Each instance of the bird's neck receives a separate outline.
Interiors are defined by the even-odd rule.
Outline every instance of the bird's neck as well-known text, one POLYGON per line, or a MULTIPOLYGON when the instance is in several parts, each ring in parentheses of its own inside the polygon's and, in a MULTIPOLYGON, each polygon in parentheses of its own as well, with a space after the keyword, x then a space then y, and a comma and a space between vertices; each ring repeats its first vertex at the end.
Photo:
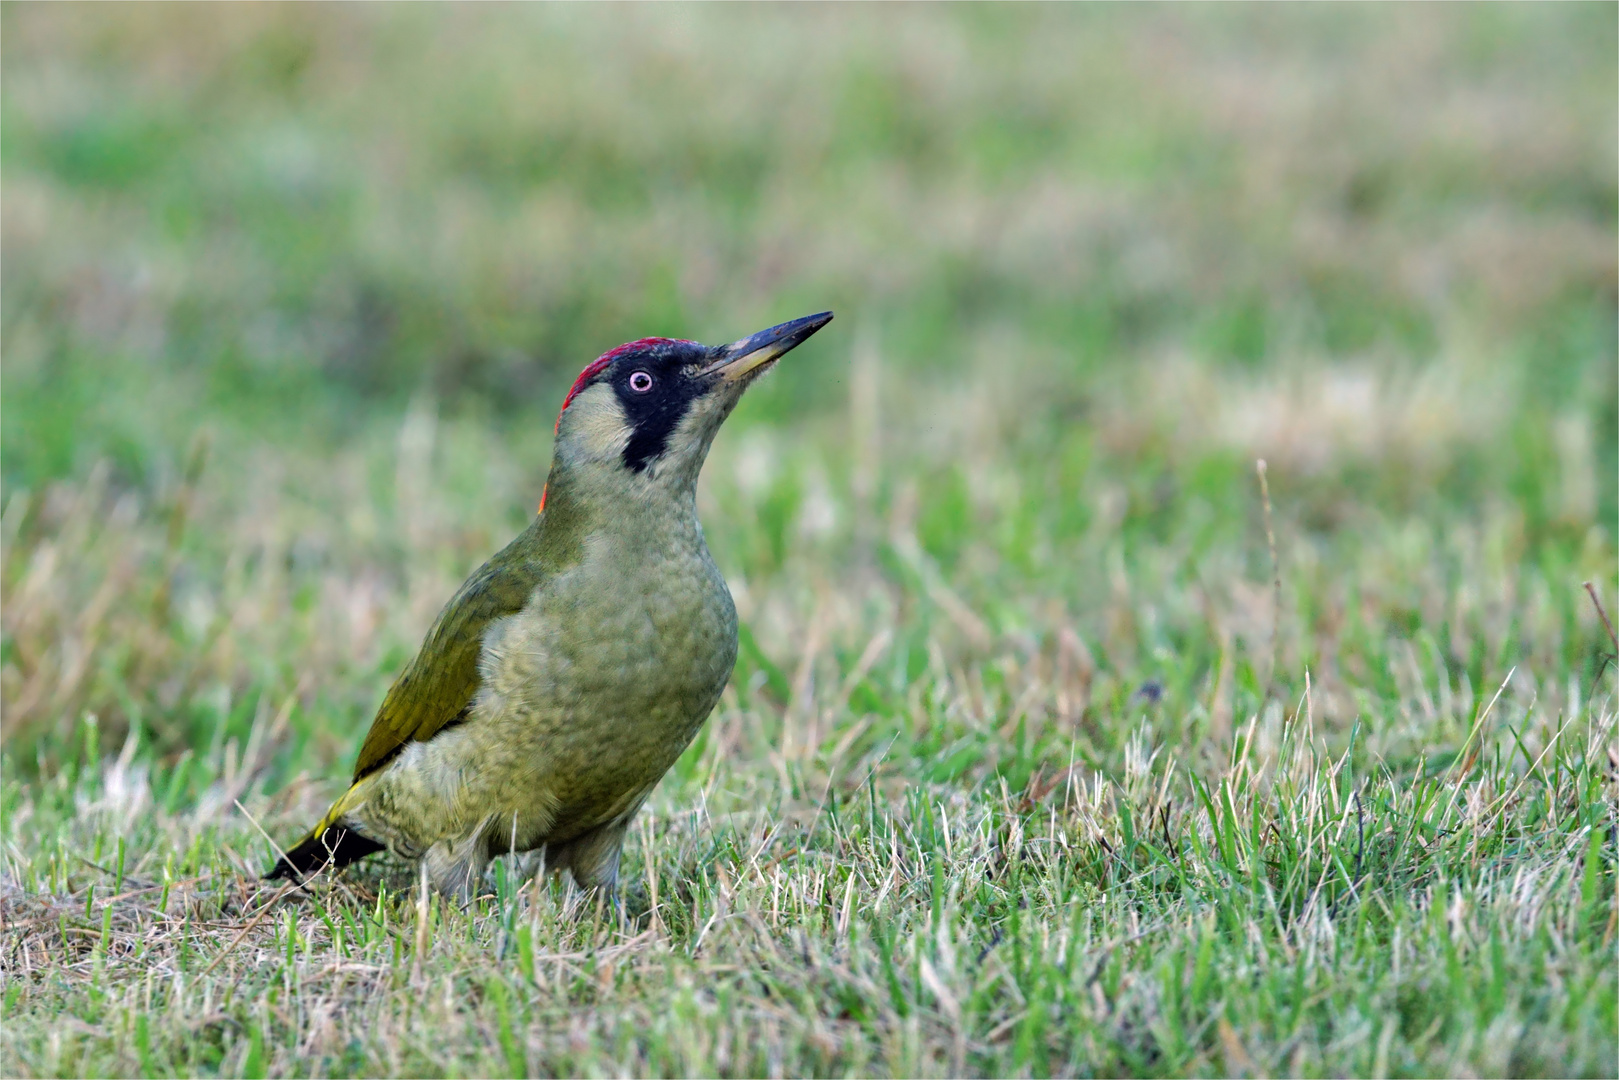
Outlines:
POLYGON ((574 548, 590 536, 624 535, 662 538, 663 542, 703 542, 695 505, 695 477, 671 475, 652 477, 631 471, 613 463, 555 461, 547 479, 542 510, 535 525, 540 538, 547 548, 574 548))

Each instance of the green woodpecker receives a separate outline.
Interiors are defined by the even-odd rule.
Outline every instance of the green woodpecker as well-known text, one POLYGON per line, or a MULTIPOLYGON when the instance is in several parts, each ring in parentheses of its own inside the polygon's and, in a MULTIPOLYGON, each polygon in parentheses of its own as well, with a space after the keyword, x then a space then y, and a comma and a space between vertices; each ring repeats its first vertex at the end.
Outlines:
POLYGON ((833 319, 827 311, 782 324, 732 344, 710 347, 688 341, 650 337, 615 348, 585 368, 567 394, 557 421, 552 466, 534 522, 467 580, 438 616, 415 657, 389 689, 360 751, 352 784, 315 827, 281 858, 267 876, 299 879, 385 849, 425 863, 425 873, 440 891, 464 899, 474 895, 490 857, 509 852, 542 852, 546 867, 569 870, 580 886, 613 887, 627 824, 712 711, 734 667, 738 625, 730 592, 707 549, 694 502, 698 474, 720 426, 754 378, 833 319))

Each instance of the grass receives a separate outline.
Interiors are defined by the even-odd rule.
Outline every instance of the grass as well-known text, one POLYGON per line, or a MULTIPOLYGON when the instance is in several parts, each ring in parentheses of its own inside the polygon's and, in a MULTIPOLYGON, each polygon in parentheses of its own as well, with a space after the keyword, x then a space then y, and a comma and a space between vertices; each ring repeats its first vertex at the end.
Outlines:
POLYGON ((1205 9, 782 9, 76 8, 0 7, 4 391, 0 398, 0 891, 4 1075, 998 1074, 1613 1075, 1619 1071, 1619 737, 1613 645, 1582 583, 1616 608, 1619 520, 1614 16, 1612 7, 1205 9), (572 373, 605 346, 652 332, 724 339, 827 305, 840 319, 754 390, 715 445, 699 500, 744 625, 738 672, 707 727, 659 788, 627 844, 622 909, 496 864, 487 896, 463 911, 418 891, 412 867, 376 859, 301 894, 255 878, 339 789, 374 707, 445 597, 531 513, 548 457, 550 420, 572 373))

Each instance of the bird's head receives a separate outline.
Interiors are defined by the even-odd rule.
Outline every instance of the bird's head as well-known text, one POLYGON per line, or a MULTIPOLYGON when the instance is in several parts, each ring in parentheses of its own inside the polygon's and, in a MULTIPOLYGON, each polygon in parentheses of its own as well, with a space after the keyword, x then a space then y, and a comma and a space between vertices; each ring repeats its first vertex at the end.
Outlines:
POLYGON ((726 345, 708 346, 692 341, 663 338, 644 338, 612 349, 584 368, 568 393, 557 420, 554 469, 588 472, 612 486, 693 486, 715 435, 750 383, 782 357, 833 319, 831 311, 789 321, 726 345))

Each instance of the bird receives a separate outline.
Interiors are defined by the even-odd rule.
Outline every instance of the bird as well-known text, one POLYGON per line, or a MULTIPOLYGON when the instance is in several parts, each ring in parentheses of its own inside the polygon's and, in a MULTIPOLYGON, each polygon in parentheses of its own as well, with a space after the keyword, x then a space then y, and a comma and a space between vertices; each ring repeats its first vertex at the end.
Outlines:
POLYGON ((585 367, 565 396, 556 422, 553 457, 536 515, 525 529, 470 576, 439 613, 414 657, 387 690, 359 752, 351 784, 308 834, 282 853, 264 878, 299 882, 386 849, 418 865, 436 891, 465 903, 475 897, 490 859, 511 852, 571 875, 578 886, 615 893, 625 831, 652 790, 704 724, 732 674, 738 649, 737 616, 728 586, 707 549, 694 498, 698 476, 718 431, 752 382, 833 319, 830 311, 788 321, 724 346, 646 337, 612 349, 585 367))

